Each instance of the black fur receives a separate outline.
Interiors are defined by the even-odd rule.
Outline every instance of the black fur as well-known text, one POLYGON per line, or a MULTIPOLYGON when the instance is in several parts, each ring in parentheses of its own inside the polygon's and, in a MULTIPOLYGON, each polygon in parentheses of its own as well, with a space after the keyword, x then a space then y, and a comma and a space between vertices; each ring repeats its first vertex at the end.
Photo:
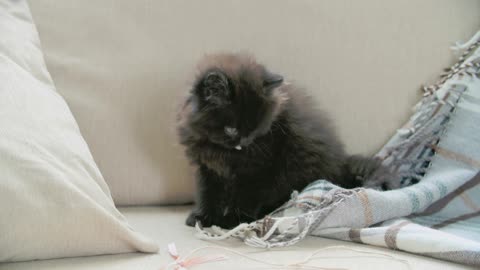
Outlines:
POLYGON ((226 228, 230 228, 242 222, 250 222, 264 216, 288 200, 293 190, 300 191, 311 182, 318 179, 325 179, 345 188, 352 188, 364 185, 364 179, 369 179, 380 166, 379 162, 372 159, 358 156, 348 156, 324 113, 317 110, 309 97, 300 89, 284 83, 282 76, 271 73, 249 56, 237 54, 226 54, 207 57, 201 65, 199 75, 186 101, 178 120, 178 129, 180 141, 186 148, 187 157, 197 166, 198 194, 196 207, 186 221, 187 225, 193 226, 197 220, 204 226, 215 225, 226 228), (243 149, 237 150, 238 144, 243 149))

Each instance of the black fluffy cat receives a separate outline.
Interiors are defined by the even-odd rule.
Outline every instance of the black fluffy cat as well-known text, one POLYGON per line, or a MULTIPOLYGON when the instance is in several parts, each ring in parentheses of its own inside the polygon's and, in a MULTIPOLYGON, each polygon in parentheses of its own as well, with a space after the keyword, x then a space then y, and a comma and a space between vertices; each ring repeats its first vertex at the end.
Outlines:
POLYGON ((288 200, 293 190, 300 191, 311 182, 318 179, 325 179, 345 188, 352 188, 366 185, 362 179, 370 179, 377 184, 381 179, 374 180, 373 174, 381 167, 379 161, 358 156, 348 156, 325 114, 317 110, 308 96, 300 89, 283 82, 283 77, 268 70, 248 55, 240 54, 219 54, 206 57, 199 65, 200 72, 178 118, 178 130, 181 144, 185 145, 187 157, 197 166, 198 195, 195 209, 186 220, 187 225, 193 226, 197 220, 204 226, 216 225, 225 228, 230 228, 242 222, 250 222, 264 216, 288 200))

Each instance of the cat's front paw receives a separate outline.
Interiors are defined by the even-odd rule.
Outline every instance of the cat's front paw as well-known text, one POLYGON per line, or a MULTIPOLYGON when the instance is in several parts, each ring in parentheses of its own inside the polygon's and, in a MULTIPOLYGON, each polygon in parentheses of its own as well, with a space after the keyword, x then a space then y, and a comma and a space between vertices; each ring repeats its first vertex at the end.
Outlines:
POLYGON ((189 226, 194 227, 196 223, 196 216, 193 212, 191 213, 190 213, 185 222, 186 225, 189 226))
POLYGON ((211 218, 209 218, 209 216, 205 214, 200 213, 196 211, 192 211, 187 218, 185 223, 186 223, 187 226, 195 227, 197 221, 200 222, 201 226, 205 227, 209 227, 212 226, 211 218))
POLYGON ((202 227, 210 227, 214 225, 225 229, 229 229, 233 228, 239 224, 239 220, 237 216, 233 214, 218 215, 202 213, 194 210, 189 215, 186 220, 186 226, 196 227, 195 226, 198 221, 202 227))
POLYGON ((238 218, 235 214, 231 213, 227 213, 221 216, 217 216, 217 217, 213 223, 215 225, 224 229, 232 229, 238 225, 240 223, 238 218))

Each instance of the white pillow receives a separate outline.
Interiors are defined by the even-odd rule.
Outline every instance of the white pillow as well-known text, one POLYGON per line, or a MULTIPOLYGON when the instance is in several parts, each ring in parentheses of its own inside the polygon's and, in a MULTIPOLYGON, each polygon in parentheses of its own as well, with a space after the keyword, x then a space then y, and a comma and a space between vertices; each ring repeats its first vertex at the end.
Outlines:
POLYGON ((158 248, 156 244, 133 231, 115 207, 108 188, 91 155, 89 150, 69 109, 62 97, 56 92, 44 62, 36 29, 33 23, 26 1, 0 0, 0 198, 0 262, 105 254, 141 251, 146 252, 156 252, 158 248))

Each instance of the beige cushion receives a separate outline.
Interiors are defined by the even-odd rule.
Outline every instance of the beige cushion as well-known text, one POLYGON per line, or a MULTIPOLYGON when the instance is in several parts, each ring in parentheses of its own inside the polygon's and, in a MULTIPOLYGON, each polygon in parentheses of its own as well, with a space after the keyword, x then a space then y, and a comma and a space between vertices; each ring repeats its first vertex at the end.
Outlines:
POLYGON ((274 70, 308 89, 333 117, 350 152, 374 153, 409 116, 411 106, 419 99, 419 85, 436 77, 452 60, 448 48, 454 41, 465 39, 475 32, 480 22, 480 2, 467 0, 384 1, 380 0, 294 1, 229 1, 221 0, 193 1, 181 0, 177 1, 123 0, 111 1, 45 0, 31 1, 34 17, 38 25, 48 64, 58 88, 71 107, 99 165, 111 188, 115 202, 120 205, 186 202, 192 199, 193 184, 191 174, 181 148, 177 146, 174 129, 175 108, 179 96, 188 91, 196 61, 206 52, 249 50, 274 70))
POLYGON ((159 248, 154 243, 131 229, 123 216, 115 207, 108 187, 94 161, 92 156, 66 103, 56 91, 46 67, 40 47, 38 35, 25 0, 0 0, 0 201, 0 262, 133 252, 137 251, 154 252, 159 248))
MULTIPOLYGON (((473 267, 469 267, 392 250, 347 242, 338 241, 315 237, 309 237, 295 246, 269 251, 249 247, 237 240, 231 239, 224 242, 209 242, 196 239, 192 228, 182 225, 189 210, 187 207, 136 207, 120 209, 131 224, 143 233, 156 240, 162 250, 157 254, 152 255, 136 254, 130 254, 111 256, 102 256, 19 263, 0 265, 0 270, 25 270, 29 269, 42 270, 77 270, 93 269, 112 270, 158 270, 167 264, 173 261, 166 251, 167 243, 175 242, 180 255, 184 255, 196 248, 211 245, 218 245, 245 253, 255 258, 277 263, 291 263, 302 259, 321 248, 337 246, 339 248, 320 252, 317 256, 325 258, 314 261, 312 265, 336 268, 342 268, 350 270, 404 270, 408 269, 435 270, 447 270, 476 269, 473 267), (383 254, 408 261, 410 268, 400 262, 387 258, 379 258, 383 254), (377 253, 375 254, 367 254, 348 250, 343 247, 364 251, 377 253)), ((241 258, 235 255, 219 250, 209 250, 206 254, 226 254, 230 259, 226 261, 207 264, 188 268, 192 270, 198 269, 221 270, 273 269, 241 258)))

